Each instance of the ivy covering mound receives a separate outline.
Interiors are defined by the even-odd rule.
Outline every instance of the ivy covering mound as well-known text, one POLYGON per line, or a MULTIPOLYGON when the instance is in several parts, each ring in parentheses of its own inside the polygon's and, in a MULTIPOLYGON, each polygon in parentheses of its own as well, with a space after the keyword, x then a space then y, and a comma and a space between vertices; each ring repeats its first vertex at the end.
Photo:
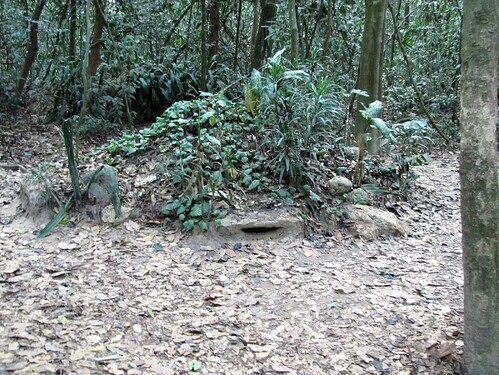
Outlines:
MULTIPOLYGON (((222 95, 210 95, 191 101, 181 101, 174 104, 151 126, 133 134, 125 135, 118 139, 112 140, 99 151, 108 153, 110 161, 117 157, 129 157, 142 152, 151 151, 164 153, 167 157, 163 170, 167 172, 173 198, 163 206, 163 213, 171 220, 179 219, 183 224, 183 230, 192 230, 196 224, 203 230, 207 230, 210 221, 217 223, 228 211, 220 207, 234 207, 231 197, 233 193, 242 194, 249 192, 264 192, 272 194, 275 198, 290 203, 294 202, 292 197, 297 194, 320 201, 319 195, 313 192, 310 183, 320 180, 320 175, 314 175, 313 171, 319 172, 319 168, 311 162, 302 165, 303 173, 293 170, 277 140, 273 147, 268 127, 261 123, 261 119, 255 118, 248 113, 244 105, 230 101, 222 95), (276 168, 276 163, 282 163, 282 169, 276 168), (286 168, 293 173, 286 173, 286 168)), ((295 153, 299 150, 288 148, 289 153, 295 153)))
POLYGON ((174 104, 151 126, 133 134, 126 135, 109 143, 102 150, 112 156, 120 155, 129 156, 152 149, 167 154, 167 162, 164 168, 170 176, 169 180, 175 197, 164 206, 163 212, 167 217, 180 219, 183 223, 183 230, 191 230, 197 223, 202 230, 208 229, 208 224, 212 219, 216 222, 226 214, 226 210, 214 209, 213 200, 222 199, 230 204, 229 199, 220 191, 235 185, 244 190, 257 191, 262 189, 262 185, 270 182, 265 172, 263 152, 257 148, 258 129, 243 106, 232 102, 222 96, 208 96, 192 101, 181 101, 174 104))

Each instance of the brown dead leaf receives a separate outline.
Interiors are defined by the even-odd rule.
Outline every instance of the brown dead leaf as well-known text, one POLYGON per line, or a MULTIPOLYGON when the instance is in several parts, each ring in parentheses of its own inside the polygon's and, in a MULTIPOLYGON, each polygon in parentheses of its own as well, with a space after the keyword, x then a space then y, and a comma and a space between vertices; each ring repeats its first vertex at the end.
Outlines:
POLYGON ((134 233, 139 231, 140 230, 140 226, 137 222, 130 220, 129 220, 124 223, 124 227, 129 231, 134 233))
POLYGON ((273 365, 272 368, 273 371, 277 373, 289 373, 293 370, 290 370, 288 367, 279 365, 273 365))

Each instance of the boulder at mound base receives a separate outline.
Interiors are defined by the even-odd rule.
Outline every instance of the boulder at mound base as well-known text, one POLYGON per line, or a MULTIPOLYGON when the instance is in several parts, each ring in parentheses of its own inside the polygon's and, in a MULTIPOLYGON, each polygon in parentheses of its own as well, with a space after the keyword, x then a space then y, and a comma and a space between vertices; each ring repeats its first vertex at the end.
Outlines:
POLYGON ((258 211, 233 213, 221 220, 221 224, 218 233, 224 238, 242 241, 253 240, 274 240, 288 238, 293 238, 303 235, 303 221, 285 210, 260 210, 258 211))
POLYGON ((409 233, 409 228, 408 224, 400 220, 392 213, 375 207, 362 205, 347 205, 343 207, 343 216, 346 218, 345 223, 349 232, 366 240, 372 240, 384 235, 405 235, 409 233))
POLYGON ((328 187, 329 191, 332 196, 335 196, 350 192, 352 189, 352 183, 348 178, 340 176, 338 176, 331 178, 328 182, 328 187))
POLYGON ((233 213, 222 219, 219 228, 211 225, 208 232, 202 232, 196 231, 182 241, 183 245, 196 249, 210 247, 216 248, 224 244, 245 243, 250 243, 254 241, 292 240, 304 236, 304 226, 303 219, 292 214, 284 209, 279 209, 271 210, 264 209, 253 211, 242 211, 233 213))

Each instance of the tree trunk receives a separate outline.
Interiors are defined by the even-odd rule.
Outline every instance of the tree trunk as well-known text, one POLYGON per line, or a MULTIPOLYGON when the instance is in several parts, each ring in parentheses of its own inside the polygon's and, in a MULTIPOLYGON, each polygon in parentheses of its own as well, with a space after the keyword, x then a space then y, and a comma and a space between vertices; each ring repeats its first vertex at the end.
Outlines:
POLYGON ((253 19, 252 23, 251 42, 251 48, 252 54, 255 49, 259 23, 260 17, 260 1, 258 0, 253 0, 253 19))
POLYGON ((104 13, 104 2, 101 0, 93 0, 94 5, 95 9, 95 21, 94 25, 93 32, 92 44, 90 48, 89 63, 87 73, 89 77, 94 77, 97 71, 98 66, 100 58, 100 48, 103 43, 102 38, 102 34, 105 22, 104 13))
POLYGON ((233 68, 234 72, 237 68, 238 64, 238 58, 240 39, 240 35, 242 11, 242 0, 238 0, 237 13, 236 29, 235 48, 234 57, 233 68))
POLYGON ((289 24, 290 32, 291 60, 293 61, 297 59, 299 55, 299 42, 298 29, 296 9, 296 4, 295 0, 288 0, 288 8, 289 24))
POLYGON ((276 14, 276 7, 275 0, 261 0, 261 11, 258 30, 254 48, 252 55, 251 64, 252 69, 259 69, 263 64, 265 59, 271 52, 271 42, 267 38, 269 34, 269 27, 271 26, 276 14))
POLYGON ((333 18, 334 4, 334 0, 328 0, 327 20, 326 29, 326 30, 323 41, 323 54, 322 56, 323 64, 326 64, 329 56, 329 49, 330 39, 332 35, 333 27, 333 18))
POLYGON ((37 4, 33 13, 32 18, 29 25, 29 42, 26 55, 18 82, 17 86, 16 93, 17 98, 20 98, 25 86, 28 75, 35 60, 38 50, 38 22, 40 19, 41 14, 46 3, 46 0, 39 0, 37 4))
POLYGON ((464 276, 464 363, 465 373, 471 375, 499 374, 499 187, 497 166, 498 160, 495 137, 497 113, 497 71, 499 31, 497 1, 493 0, 465 0, 463 10, 462 53, 461 130, 461 154, 460 159, 462 236, 464 276))
POLYGON ((201 24, 200 37, 201 43, 200 47, 201 51, 200 74, 200 87, 201 91, 206 91, 207 87, 206 86, 206 78, 208 70, 208 61, 207 38, 206 32, 207 22, 207 13, 206 0, 200 0, 201 24))
POLYGON ((70 0, 70 16, 69 39, 69 48, 68 55, 70 60, 74 60, 76 56, 76 41, 77 19, 77 5, 76 0, 70 0))
POLYGON ((220 22, 220 5, 219 0, 211 0, 208 8, 209 22, 208 48, 208 60, 211 62, 214 56, 219 55, 219 44, 220 22))
POLYGON ((372 154, 377 154, 379 151, 379 131, 370 127, 371 121, 364 118, 360 111, 367 107, 373 101, 382 99, 382 70, 383 66, 384 36, 386 12, 388 0, 365 0, 366 8, 364 30, 361 48, 358 89, 368 92, 369 97, 359 97, 357 105, 357 109, 354 132, 356 141, 365 133, 371 133, 372 139, 367 145, 367 150, 372 154))

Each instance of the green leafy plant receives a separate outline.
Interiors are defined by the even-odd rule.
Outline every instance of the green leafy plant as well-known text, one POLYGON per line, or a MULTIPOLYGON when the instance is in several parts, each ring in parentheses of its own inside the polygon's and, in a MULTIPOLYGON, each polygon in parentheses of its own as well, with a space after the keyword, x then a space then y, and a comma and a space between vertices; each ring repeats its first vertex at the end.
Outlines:
POLYGON ((376 101, 369 104, 368 108, 362 111, 363 116, 372 121, 372 126, 377 128, 382 138, 381 144, 384 148, 386 154, 390 155, 387 161, 387 165, 382 165, 380 168, 381 173, 390 175, 392 180, 391 185, 392 189, 396 189, 400 195, 407 196, 410 184, 418 177, 410 167, 417 165, 421 165, 430 161, 431 159, 429 155, 423 152, 432 141, 432 137, 427 134, 431 131, 425 119, 414 118, 400 123, 390 124, 378 117, 383 105, 380 101, 376 101))
POLYGON ((261 189, 266 180, 263 159, 257 151, 256 140, 259 130, 243 107, 227 99, 222 95, 208 95, 192 101, 183 101, 175 103, 160 116, 154 124, 133 134, 128 134, 112 141, 97 152, 104 151, 111 155, 121 155, 128 156, 142 152, 151 147, 156 147, 160 152, 165 153, 168 157, 163 169, 174 193, 171 200, 165 204, 162 211, 170 219, 179 219, 182 223, 183 229, 187 231, 192 230, 196 225, 202 230, 207 230, 210 221, 217 223, 228 212, 224 209, 215 208, 215 201, 223 201, 230 206, 230 201, 219 190, 232 184, 249 191, 261 189))
POLYGON ((341 114, 340 106, 331 81, 327 78, 316 79, 303 70, 288 70, 282 57, 283 49, 268 60, 262 71, 253 71, 249 87, 256 103, 256 120, 264 130, 265 136, 262 140, 262 147, 273 156, 269 158, 268 165, 279 182, 283 182, 298 186, 308 183, 315 185, 318 171, 313 169, 320 160, 330 153, 337 144, 338 137, 335 136, 341 114))

